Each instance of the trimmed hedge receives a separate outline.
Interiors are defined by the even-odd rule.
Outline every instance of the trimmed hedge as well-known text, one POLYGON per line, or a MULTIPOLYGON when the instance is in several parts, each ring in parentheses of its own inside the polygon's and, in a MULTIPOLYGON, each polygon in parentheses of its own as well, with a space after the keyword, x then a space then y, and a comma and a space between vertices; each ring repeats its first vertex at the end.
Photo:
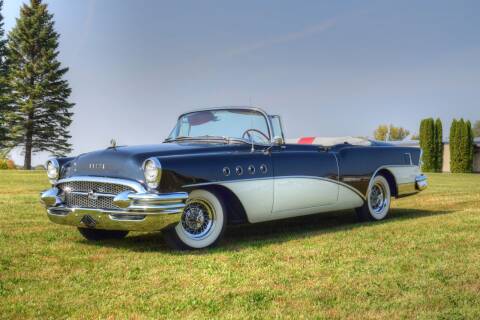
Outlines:
POLYGON ((441 172, 443 163, 443 134, 442 123, 440 119, 427 118, 422 120, 420 126, 420 146, 423 152, 422 155, 422 170, 426 172, 441 172))
POLYGON ((465 173, 472 172, 473 168, 473 155, 474 137, 470 121, 465 121, 463 118, 459 120, 454 119, 450 129, 450 171, 453 173, 465 173))

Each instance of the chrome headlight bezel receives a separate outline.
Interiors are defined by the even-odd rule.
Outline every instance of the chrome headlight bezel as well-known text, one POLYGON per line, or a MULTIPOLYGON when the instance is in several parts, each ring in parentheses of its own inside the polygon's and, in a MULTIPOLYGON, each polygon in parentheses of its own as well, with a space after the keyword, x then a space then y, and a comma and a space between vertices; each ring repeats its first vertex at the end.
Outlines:
POLYGON ((54 183, 59 180, 60 174, 60 166, 58 160, 55 158, 50 158, 46 163, 46 172, 50 182, 53 183, 54 183))
POLYGON ((152 157, 145 160, 142 166, 142 167, 144 174, 145 183, 146 183, 149 189, 156 189, 159 185, 161 180, 162 172, 162 167, 160 161, 156 158, 152 157))

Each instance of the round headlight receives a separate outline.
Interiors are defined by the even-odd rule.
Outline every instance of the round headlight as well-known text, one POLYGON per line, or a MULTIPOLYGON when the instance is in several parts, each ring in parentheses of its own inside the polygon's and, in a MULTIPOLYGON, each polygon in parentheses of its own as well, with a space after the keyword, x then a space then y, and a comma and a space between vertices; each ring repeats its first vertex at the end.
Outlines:
POLYGON ((147 184, 149 188, 157 188, 160 182, 161 176, 161 165, 157 158, 150 158, 145 161, 143 166, 145 181, 147 184))
POLYGON ((48 178, 52 181, 54 181, 58 179, 60 174, 60 169, 58 161, 55 159, 49 159, 47 163, 47 174, 48 178))

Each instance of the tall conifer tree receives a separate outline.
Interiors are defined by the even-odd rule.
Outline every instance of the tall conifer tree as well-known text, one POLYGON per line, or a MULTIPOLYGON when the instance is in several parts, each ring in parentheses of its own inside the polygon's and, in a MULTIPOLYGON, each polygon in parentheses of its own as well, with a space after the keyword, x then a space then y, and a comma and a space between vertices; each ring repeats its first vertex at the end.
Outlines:
POLYGON ((6 146, 7 126, 5 122, 5 115, 7 111, 8 105, 7 93, 8 93, 7 75, 6 46, 4 23, 3 15, 1 13, 3 6, 3 0, 0 0, 0 149, 6 146))
POLYGON ((458 121, 455 119, 453 119, 450 129, 449 138, 450 161, 450 172, 456 172, 456 164, 457 166, 456 157, 456 146, 457 148, 456 141, 457 129, 458 125, 458 121))
POLYGON ((19 17, 8 38, 9 78, 12 105, 11 109, 7 114, 7 119, 10 130, 9 138, 17 145, 23 147, 25 152, 25 169, 31 169, 32 152, 46 151, 56 155, 60 155, 70 152, 71 146, 68 141, 70 137, 68 128, 71 123, 73 104, 67 101, 72 91, 64 77, 69 68, 62 68, 58 58, 58 43, 59 35, 54 29, 53 15, 48 12, 47 5, 40 0, 31 0, 29 4, 24 4, 21 8, 19 17))
POLYGON ((464 152, 465 148, 463 136, 465 132, 465 122, 463 118, 461 118, 457 123, 456 129, 454 135, 455 152, 454 157, 454 163, 455 163, 453 172, 460 173, 464 172, 464 152))
POLYGON ((443 163, 443 129, 441 120, 438 117, 435 121, 435 157, 436 161, 435 170, 436 172, 440 172, 442 171, 443 163))
POLYGON ((422 170, 426 169, 425 168, 425 157, 423 153, 423 150, 425 146, 426 137, 425 135, 426 119, 422 119, 420 123, 419 134, 419 143, 420 147, 422 150, 422 156, 421 160, 422 166, 422 170))
POLYGON ((423 166, 422 164, 422 170, 426 172, 430 172, 435 171, 436 167, 436 158, 435 129, 434 120, 431 118, 421 120, 420 133, 420 146, 423 152, 422 157, 423 166))
POLYGON ((466 164, 465 165, 465 172, 471 172, 473 171, 473 167, 474 145, 474 140, 472 127, 471 123, 468 119, 465 123, 465 138, 464 136, 466 146, 465 151, 466 164))

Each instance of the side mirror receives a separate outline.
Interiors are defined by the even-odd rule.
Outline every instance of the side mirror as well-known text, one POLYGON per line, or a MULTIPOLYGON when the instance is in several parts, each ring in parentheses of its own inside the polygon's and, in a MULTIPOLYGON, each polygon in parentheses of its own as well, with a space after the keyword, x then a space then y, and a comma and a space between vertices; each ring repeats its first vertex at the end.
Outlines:
POLYGON ((273 143, 276 145, 283 145, 285 142, 283 138, 279 136, 275 136, 273 139, 273 143))

